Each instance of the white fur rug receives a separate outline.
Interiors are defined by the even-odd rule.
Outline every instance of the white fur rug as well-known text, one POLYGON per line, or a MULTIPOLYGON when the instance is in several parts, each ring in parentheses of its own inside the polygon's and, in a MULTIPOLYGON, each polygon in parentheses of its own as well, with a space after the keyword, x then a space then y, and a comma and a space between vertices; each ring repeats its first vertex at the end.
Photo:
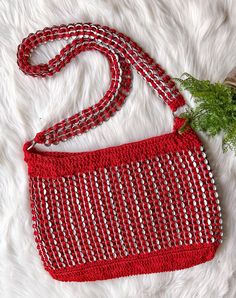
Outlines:
MULTIPOLYGON (((23 161, 22 146, 25 141, 33 138, 36 132, 53 123, 95 102, 102 96, 109 84, 108 62, 99 54, 91 52, 82 54, 58 74, 45 80, 25 76, 18 68, 16 62, 17 45, 30 33, 48 26, 79 22, 92 22, 111 26, 128 35, 137 42, 173 76, 179 76, 186 71, 199 78, 214 80, 223 80, 227 74, 236 64, 236 0, 174 0, 170 1, 160 0, 49 0, 0 0, 0 112, 1 131, 0 146, 0 232, 0 297, 61 298, 77 297, 81 298, 160 297, 201 297, 212 298, 223 297, 230 298, 236 296, 236 159, 233 153, 223 154, 221 148, 221 137, 210 139, 203 136, 208 153, 215 171, 222 203, 224 222, 224 242, 211 262, 178 272, 145 275, 88 283, 64 283, 53 280, 43 268, 35 247, 32 231, 28 196, 26 166, 23 161)), ((161 104, 152 91, 136 73, 134 73, 133 89, 123 108, 108 122, 83 136, 59 146, 55 150, 77 151, 90 150, 132 141, 170 131, 172 123, 171 112, 161 104)), ((61 48, 63 42, 56 42, 44 47, 40 48, 34 56, 34 62, 45 62, 61 48)))

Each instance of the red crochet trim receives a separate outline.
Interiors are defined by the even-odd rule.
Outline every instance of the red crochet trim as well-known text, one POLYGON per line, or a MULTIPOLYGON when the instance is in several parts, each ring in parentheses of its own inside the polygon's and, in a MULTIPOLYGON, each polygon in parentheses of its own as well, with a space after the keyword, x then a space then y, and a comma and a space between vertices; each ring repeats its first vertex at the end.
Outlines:
POLYGON ((153 137, 139 141, 125 144, 119 146, 115 146, 88 152, 76 152, 72 153, 68 152, 52 152, 40 151, 34 148, 29 151, 27 150, 31 143, 27 142, 24 146, 25 160, 28 164, 28 169, 30 176, 47 177, 54 177, 63 176, 85 171, 91 171, 103 167, 124 164, 137 160, 143 160, 152 158, 157 155, 164 154, 181 150, 191 149, 201 146, 201 142, 195 132, 190 128, 182 134, 179 134, 178 130, 184 122, 184 120, 176 117, 173 133, 153 137))
POLYGON ((114 261, 101 261, 96 264, 86 265, 82 265, 71 268, 60 270, 48 270, 53 278, 62 281, 75 281, 79 282, 84 281, 91 281, 115 278, 141 274, 146 274, 170 271, 180 270, 198 265, 204 263, 213 259, 219 244, 205 244, 203 245, 194 245, 179 249, 168 249, 164 252, 160 253, 151 253, 133 257, 128 257, 125 259, 114 261))

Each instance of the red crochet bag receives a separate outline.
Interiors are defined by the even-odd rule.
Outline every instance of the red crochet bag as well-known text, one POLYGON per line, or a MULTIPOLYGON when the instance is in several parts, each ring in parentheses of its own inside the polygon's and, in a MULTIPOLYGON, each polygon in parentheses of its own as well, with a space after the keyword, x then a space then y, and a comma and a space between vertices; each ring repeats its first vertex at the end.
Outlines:
POLYGON ((211 260, 222 240, 222 221, 218 196, 212 172, 201 141, 191 128, 180 134, 178 130, 184 121, 175 116, 173 132, 136 142, 94 151, 70 153, 41 151, 35 147, 35 143, 48 145, 55 144, 79 135, 100 124, 119 110, 130 90, 131 84, 131 65, 157 93, 173 112, 186 103, 171 79, 156 62, 128 37, 110 28, 97 25, 80 23, 49 28, 31 34, 23 40, 18 49, 18 65, 25 74, 37 77, 51 76, 82 51, 98 50, 108 58, 112 80, 108 91, 98 103, 51 127, 37 134, 33 140, 24 145, 25 160, 28 165, 29 183, 34 233, 37 247, 45 268, 55 279, 66 281, 90 281, 139 274, 177 270, 193 266, 211 260), (29 60, 32 50, 41 44, 58 39, 72 39, 58 54, 46 64, 31 65, 29 60))

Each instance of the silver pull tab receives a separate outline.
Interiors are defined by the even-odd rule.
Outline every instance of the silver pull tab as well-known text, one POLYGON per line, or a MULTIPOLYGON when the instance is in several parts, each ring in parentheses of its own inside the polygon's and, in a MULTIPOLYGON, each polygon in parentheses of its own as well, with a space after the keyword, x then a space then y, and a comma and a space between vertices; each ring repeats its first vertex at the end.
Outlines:
POLYGON ((33 140, 32 139, 31 144, 27 149, 27 151, 28 151, 34 147, 37 143, 33 140))

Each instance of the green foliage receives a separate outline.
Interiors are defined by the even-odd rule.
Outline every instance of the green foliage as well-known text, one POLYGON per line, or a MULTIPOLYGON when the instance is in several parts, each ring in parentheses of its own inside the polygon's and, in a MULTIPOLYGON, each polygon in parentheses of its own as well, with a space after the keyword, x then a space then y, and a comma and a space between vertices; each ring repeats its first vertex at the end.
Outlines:
POLYGON ((207 80, 199 80, 186 73, 179 79, 174 79, 180 83, 181 90, 186 90, 190 92, 194 99, 196 104, 196 108, 190 108, 179 116, 182 118, 186 118, 186 124, 179 130, 183 132, 189 124, 194 130, 205 132, 210 136, 214 136, 222 132, 224 136, 223 145, 224 150, 234 150, 236 153, 236 90, 229 86, 219 83, 214 83, 214 84, 207 80))

